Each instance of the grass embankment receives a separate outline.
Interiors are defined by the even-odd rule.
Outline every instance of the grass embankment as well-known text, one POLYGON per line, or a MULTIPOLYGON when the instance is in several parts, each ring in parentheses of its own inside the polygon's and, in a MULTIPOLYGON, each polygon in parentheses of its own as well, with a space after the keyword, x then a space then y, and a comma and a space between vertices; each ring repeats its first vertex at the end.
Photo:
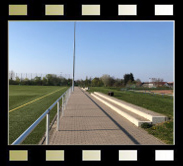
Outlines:
POLYGON ((91 87, 89 92, 92 92, 97 91, 106 94, 110 91, 113 91, 114 93, 114 97, 139 106, 165 115, 169 117, 169 120, 163 123, 154 125, 152 127, 144 129, 146 130, 151 134, 168 144, 173 144, 173 100, 172 98, 168 96, 164 96, 164 97, 158 95, 154 96, 150 94, 146 94, 138 93, 127 91, 120 91, 120 88, 115 88, 97 87, 91 87))
MULTIPOLYGON (((9 143, 10 144, 24 132, 42 113, 54 103, 57 98, 61 96, 68 88, 68 87, 45 86, 28 86, 10 85, 9 88, 9 143), (23 105, 25 105, 23 107, 19 107, 23 105), (33 102, 30 101, 35 101, 33 102)), ((46 119, 42 120, 42 121, 33 131, 24 141, 22 144, 38 144, 38 143, 44 134, 45 132, 46 123, 46 119)), ((56 106, 51 110, 50 115, 50 123, 56 114, 56 106)))

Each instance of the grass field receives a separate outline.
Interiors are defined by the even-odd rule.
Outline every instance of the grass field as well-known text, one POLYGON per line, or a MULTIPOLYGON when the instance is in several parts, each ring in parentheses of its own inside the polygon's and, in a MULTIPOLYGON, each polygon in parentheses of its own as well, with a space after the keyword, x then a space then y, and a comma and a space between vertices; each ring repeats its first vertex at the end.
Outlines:
MULTIPOLYGON (((26 130, 42 113, 54 103, 56 99, 62 95, 68 88, 69 87, 51 86, 28 86, 10 85, 9 88, 9 145, 26 130)), ((24 141, 22 144, 38 144, 38 143, 44 134, 45 132, 45 128, 46 124, 45 121, 45 117, 44 119, 33 131, 24 141)), ((56 113, 56 106, 51 110, 50 115, 50 123, 54 117, 56 113)))
POLYGON ((173 99, 168 96, 164 96, 164 97, 158 95, 154 96, 147 94, 137 93, 129 91, 120 91, 120 88, 115 88, 97 87, 90 87, 90 91, 89 92, 97 91, 100 92, 107 94, 109 91, 113 91, 114 93, 114 97, 145 108, 151 110, 165 115, 169 117, 169 121, 168 121, 164 123, 154 125, 151 127, 144 130, 146 130, 151 134, 155 136, 163 141, 168 144, 173 144, 173 99))

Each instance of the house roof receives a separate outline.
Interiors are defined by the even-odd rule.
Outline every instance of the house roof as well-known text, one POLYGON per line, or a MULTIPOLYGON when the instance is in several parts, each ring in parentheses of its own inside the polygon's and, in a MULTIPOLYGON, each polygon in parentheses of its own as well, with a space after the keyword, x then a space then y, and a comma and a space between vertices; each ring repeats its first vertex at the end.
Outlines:
POLYGON ((168 82, 144 82, 141 84, 159 84, 163 85, 167 83, 168 82))
POLYGON ((173 85, 173 82, 167 82, 168 85, 173 85))

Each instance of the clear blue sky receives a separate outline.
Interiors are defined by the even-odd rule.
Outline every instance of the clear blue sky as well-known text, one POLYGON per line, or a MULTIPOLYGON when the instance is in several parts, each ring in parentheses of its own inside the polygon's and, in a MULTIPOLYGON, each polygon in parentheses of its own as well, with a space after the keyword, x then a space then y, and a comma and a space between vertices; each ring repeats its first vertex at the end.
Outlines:
MULTIPOLYGON (((124 74, 132 72, 136 80, 138 78, 142 81, 149 81, 149 78, 162 78, 166 81, 173 81, 174 64, 174 47, 173 40, 174 26, 173 22, 135 22, 113 21, 109 22, 76 22, 76 48, 75 79, 84 79, 87 77, 100 77, 104 74, 108 74, 116 78, 123 78, 124 74)), ((74 22, 53 21, 47 22, 39 21, 11 21, 9 24, 9 70, 12 70, 16 73, 41 73, 66 74, 70 74, 70 78, 72 76, 73 54, 74 22)))

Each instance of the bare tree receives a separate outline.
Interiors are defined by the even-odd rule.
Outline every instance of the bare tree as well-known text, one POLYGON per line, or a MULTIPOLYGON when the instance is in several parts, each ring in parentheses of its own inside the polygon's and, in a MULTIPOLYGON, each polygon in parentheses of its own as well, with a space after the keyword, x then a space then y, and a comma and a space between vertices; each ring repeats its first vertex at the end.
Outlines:
POLYGON ((165 81, 161 78, 152 78, 152 82, 157 86, 160 86, 161 82, 165 81))
POLYGON ((104 74, 101 78, 101 79, 104 84, 104 86, 110 86, 111 84, 112 79, 111 79, 110 75, 104 74))
POLYGON ((13 70, 12 71, 11 69, 10 74, 9 76, 11 80, 14 80, 15 78, 15 74, 13 70))
POLYGON ((140 86, 141 85, 141 81, 138 77, 135 81, 137 86, 140 86))

